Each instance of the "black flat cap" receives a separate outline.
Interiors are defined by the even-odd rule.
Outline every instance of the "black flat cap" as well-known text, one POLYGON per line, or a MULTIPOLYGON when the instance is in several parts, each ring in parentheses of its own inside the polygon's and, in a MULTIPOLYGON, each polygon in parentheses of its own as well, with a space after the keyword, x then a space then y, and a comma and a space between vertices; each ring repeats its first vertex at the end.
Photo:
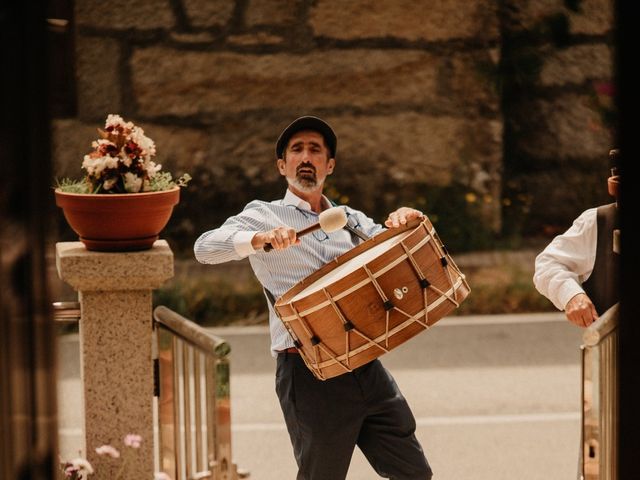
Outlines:
POLYGON ((295 120, 283 130, 278 139, 276 145, 276 158, 283 158, 284 151, 291 137, 298 132, 306 130, 316 131, 322 135, 332 158, 335 158, 337 146, 337 138, 331 126, 320 118, 312 116, 303 116, 295 120))

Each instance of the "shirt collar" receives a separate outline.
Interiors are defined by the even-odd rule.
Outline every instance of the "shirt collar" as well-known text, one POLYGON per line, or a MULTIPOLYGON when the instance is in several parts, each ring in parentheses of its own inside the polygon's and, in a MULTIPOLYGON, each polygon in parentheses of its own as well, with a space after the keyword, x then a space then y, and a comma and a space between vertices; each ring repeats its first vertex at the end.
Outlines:
MULTIPOLYGON (((289 189, 287 189, 283 201, 283 205, 290 205, 304 210, 311 211, 311 207, 309 203, 298 196, 289 189)), ((331 202, 323 195, 322 199, 325 206, 331 206, 331 202)))

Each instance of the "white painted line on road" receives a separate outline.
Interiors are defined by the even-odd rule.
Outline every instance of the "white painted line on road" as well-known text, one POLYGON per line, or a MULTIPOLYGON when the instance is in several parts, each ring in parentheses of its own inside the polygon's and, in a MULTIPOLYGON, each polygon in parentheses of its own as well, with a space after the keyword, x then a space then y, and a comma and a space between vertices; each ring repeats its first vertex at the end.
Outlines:
MULTIPOLYGON (((510 414, 494 415, 476 415, 454 416, 420 417, 416 419, 416 424, 421 427, 428 426, 480 425, 510 424, 519 423, 537 423, 548 422, 579 421, 581 417, 579 412, 554 412, 549 413, 510 414)), ((254 423, 238 424, 232 425, 232 432, 268 432, 287 431, 284 422, 275 422, 273 423, 254 423)), ((58 430, 60 436, 79 436, 83 434, 82 428, 62 428, 58 430)))
POLYGON ((568 322, 563 313, 544 313, 542 314, 497 315, 473 316, 447 317, 438 322, 435 326, 464 326, 487 325, 531 324, 542 323, 547 323, 568 322))
MULTIPOLYGON (((475 315, 447 317, 441 320, 435 325, 436 327, 455 326, 505 325, 516 324, 559 323, 568 322, 562 312, 549 312, 547 313, 513 314, 495 315, 475 315)), ((269 326, 258 325, 256 326, 208 327, 205 329, 221 337, 232 335, 236 336, 251 335, 269 335, 269 326)))
POLYGON ((576 421, 581 419, 580 412, 559 412, 555 413, 519 414, 489 415, 429 417, 416 418, 417 426, 452 425, 472 425, 495 424, 524 423, 556 422, 559 421, 576 421))

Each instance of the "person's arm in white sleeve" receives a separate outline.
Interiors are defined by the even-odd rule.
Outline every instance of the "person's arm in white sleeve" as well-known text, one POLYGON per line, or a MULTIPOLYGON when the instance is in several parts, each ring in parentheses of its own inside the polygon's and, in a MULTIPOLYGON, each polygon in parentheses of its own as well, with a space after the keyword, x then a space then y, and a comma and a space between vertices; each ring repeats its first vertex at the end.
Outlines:
POLYGON ((581 284, 587 280, 593 269, 595 258, 597 238, 596 208, 594 208, 586 211, 578 217, 566 232, 554 238, 550 244, 536 257, 533 281, 535 286, 540 293, 546 297, 560 310, 564 310, 570 300, 577 295, 584 292, 581 284))
POLYGON ((198 262, 208 264, 217 264, 242 259, 256 252, 252 245, 252 240, 256 234, 264 230, 264 221, 259 202, 252 202, 246 206, 243 212, 226 220, 223 225, 216 229, 205 232, 197 239, 194 245, 194 255, 198 262))

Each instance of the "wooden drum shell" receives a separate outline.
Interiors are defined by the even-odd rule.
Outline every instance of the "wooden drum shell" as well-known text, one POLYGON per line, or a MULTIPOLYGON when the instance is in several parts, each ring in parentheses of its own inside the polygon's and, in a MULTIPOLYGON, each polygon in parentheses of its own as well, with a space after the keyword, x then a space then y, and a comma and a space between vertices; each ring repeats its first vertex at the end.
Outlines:
POLYGON ((324 380, 343 374, 369 362, 425 330, 458 307, 470 290, 465 278, 444 248, 430 221, 425 217, 396 229, 390 229, 366 241, 330 262, 291 288, 275 304, 275 310, 296 342, 306 364, 317 378, 324 380), (361 255, 387 241, 391 241, 388 248, 343 276, 327 283, 320 289, 311 288, 309 294, 299 295, 317 281, 321 281, 330 273, 339 268, 357 264, 361 255))

